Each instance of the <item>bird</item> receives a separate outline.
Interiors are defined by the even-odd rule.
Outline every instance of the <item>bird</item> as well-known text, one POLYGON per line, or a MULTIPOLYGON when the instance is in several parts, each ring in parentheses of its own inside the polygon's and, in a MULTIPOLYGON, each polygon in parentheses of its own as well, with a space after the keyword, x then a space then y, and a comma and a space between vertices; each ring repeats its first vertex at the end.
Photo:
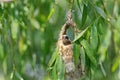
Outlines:
POLYGON ((67 35, 63 35, 62 38, 63 44, 66 45, 67 45, 71 44, 71 41, 67 35))

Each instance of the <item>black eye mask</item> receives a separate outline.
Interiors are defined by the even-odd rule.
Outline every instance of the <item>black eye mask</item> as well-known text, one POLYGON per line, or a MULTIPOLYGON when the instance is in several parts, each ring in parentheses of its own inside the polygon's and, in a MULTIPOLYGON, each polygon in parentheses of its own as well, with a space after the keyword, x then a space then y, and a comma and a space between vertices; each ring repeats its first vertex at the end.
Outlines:
POLYGON ((64 36, 66 37, 64 38, 68 40, 70 38, 68 36, 64 36))
POLYGON ((62 35, 64 36, 61 38, 68 40, 70 38, 66 35, 62 35))

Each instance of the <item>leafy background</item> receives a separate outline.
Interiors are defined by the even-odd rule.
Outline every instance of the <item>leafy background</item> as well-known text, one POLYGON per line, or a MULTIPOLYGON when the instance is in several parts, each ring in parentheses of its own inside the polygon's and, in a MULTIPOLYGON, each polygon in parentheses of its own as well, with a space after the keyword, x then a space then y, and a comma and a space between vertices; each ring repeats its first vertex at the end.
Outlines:
MULTIPOLYGON (((58 79, 63 80, 64 78, 64 65, 61 59, 57 54, 56 48, 56 44, 61 26, 65 23, 67 16, 67 12, 69 7, 68 4, 69 0, 14 0, 10 2, 4 2, 0 1, 0 80, 56 80, 58 79), (60 74, 57 73, 60 72, 60 74)), ((120 0, 74 0, 73 9, 73 18, 77 25, 77 26, 81 32, 74 36, 72 29, 73 28, 69 29, 68 34, 74 43, 74 60, 76 66, 78 64, 79 56, 81 57, 82 69, 84 70, 86 65, 88 67, 87 74, 81 79, 86 80, 120 80, 120 0)))

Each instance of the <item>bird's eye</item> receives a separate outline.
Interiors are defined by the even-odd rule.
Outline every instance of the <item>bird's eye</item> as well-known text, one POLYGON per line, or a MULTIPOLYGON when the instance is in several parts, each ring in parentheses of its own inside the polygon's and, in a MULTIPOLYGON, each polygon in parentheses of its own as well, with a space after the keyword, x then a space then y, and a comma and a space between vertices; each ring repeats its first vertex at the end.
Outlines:
POLYGON ((69 39, 69 37, 67 36, 65 36, 65 39, 69 39))

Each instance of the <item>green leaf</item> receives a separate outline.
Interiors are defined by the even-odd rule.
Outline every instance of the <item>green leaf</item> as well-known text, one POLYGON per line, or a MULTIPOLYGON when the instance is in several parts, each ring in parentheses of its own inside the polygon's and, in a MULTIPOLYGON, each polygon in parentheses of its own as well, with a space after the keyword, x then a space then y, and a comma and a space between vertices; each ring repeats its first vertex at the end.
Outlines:
POLYGON ((57 74, 57 68, 55 64, 52 71, 52 76, 51 76, 53 80, 57 80, 58 79, 57 74))
POLYGON ((35 29, 40 29, 40 25, 38 21, 35 19, 31 18, 30 21, 32 25, 35 29))
POLYGON ((49 67, 51 67, 55 61, 59 54, 58 53, 58 48, 56 48, 55 51, 54 51, 52 56, 48 64, 49 67))
POLYGON ((20 37, 18 44, 20 53, 22 54, 23 53, 27 50, 28 46, 28 45, 24 43, 24 38, 22 37, 20 37))
POLYGON ((87 26, 87 28, 78 34, 73 41, 74 42, 75 42, 81 38, 87 30, 88 28, 87 26))
POLYGON ((2 44, 0 42, 0 58, 3 59, 4 57, 4 48, 2 44))
POLYGON ((17 72, 15 70, 15 73, 16 77, 20 80, 24 80, 21 75, 17 72))
POLYGON ((7 60, 6 57, 3 61, 2 68, 3 66, 3 71, 6 75, 8 71, 8 69, 7 71, 8 67, 7 60))
POLYGON ((64 63, 61 57, 62 56, 58 56, 56 64, 57 65, 58 77, 59 80, 64 80, 65 70, 64 63))
POLYGON ((117 1, 116 0, 114 4, 113 15, 117 18, 119 14, 119 6, 117 1))
POLYGON ((80 52, 80 45, 74 44, 74 55, 73 53, 74 57, 74 61, 75 65, 77 65, 79 60, 80 52))
POLYGON ((82 46, 80 51, 81 55, 81 61, 82 71, 86 70, 85 69, 85 51, 83 47, 82 46))
POLYGON ((112 72, 116 72, 115 71, 119 66, 120 61, 120 57, 118 56, 115 61, 115 62, 112 67, 112 72))
POLYGON ((17 38, 18 31, 19 25, 17 21, 18 20, 13 20, 12 18, 11 28, 12 38, 16 40, 17 38))
POLYGON ((14 75, 14 71, 12 71, 10 75, 10 79, 13 80, 14 75))
POLYGON ((93 50, 97 50, 96 49, 98 45, 98 36, 97 29, 95 25, 94 24, 91 28, 90 40, 90 44, 93 50))
POLYGON ((84 3, 84 7, 82 15, 82 27, 84 25, 87 18, 87 7, 84 3))
POLYGON ((99 61, 99 64, 102 72, 105 77, 106 77, 106 73, 102 63, 103 62, 99 61))
POLYGON ((90 47, 90 46, 86 40, 82 40, 81 43, 81 44, 84 48, 87 55, 91 62, 96 66, 97 64, 95 57, 93 56, 93 52, 91 48, 90 47))
POLYGON ((99 50, 98 48, 98 53, 100 53, 101 54, 100 59, 102 61, 104 61, 106 54, 106 52, 110 44, 111 38, 111 33, 110 29, 108 29, 106 35, 105 35, 103 40, 101 44, 100 45, 99 50))
POLYGON ((104 11, 104 10, 99 7, 95 6, 95 8, 98 13, 99 15, 100 13, 100 17, 101 16, 105 19, 106 19, 106 15, 104 11))
POLYGON ((52 8, 48 16, 47 20, 49 20, 55 11, 54 8, 52 8))
POLYGON ((120 33, 120 15, 117 19, 117 21, 115 23, 115 27, 120 33))
POLYGON ((80 1, 78 0, 77 0, 77 4, 80 11, 81 11, 80 5, 80 1))

